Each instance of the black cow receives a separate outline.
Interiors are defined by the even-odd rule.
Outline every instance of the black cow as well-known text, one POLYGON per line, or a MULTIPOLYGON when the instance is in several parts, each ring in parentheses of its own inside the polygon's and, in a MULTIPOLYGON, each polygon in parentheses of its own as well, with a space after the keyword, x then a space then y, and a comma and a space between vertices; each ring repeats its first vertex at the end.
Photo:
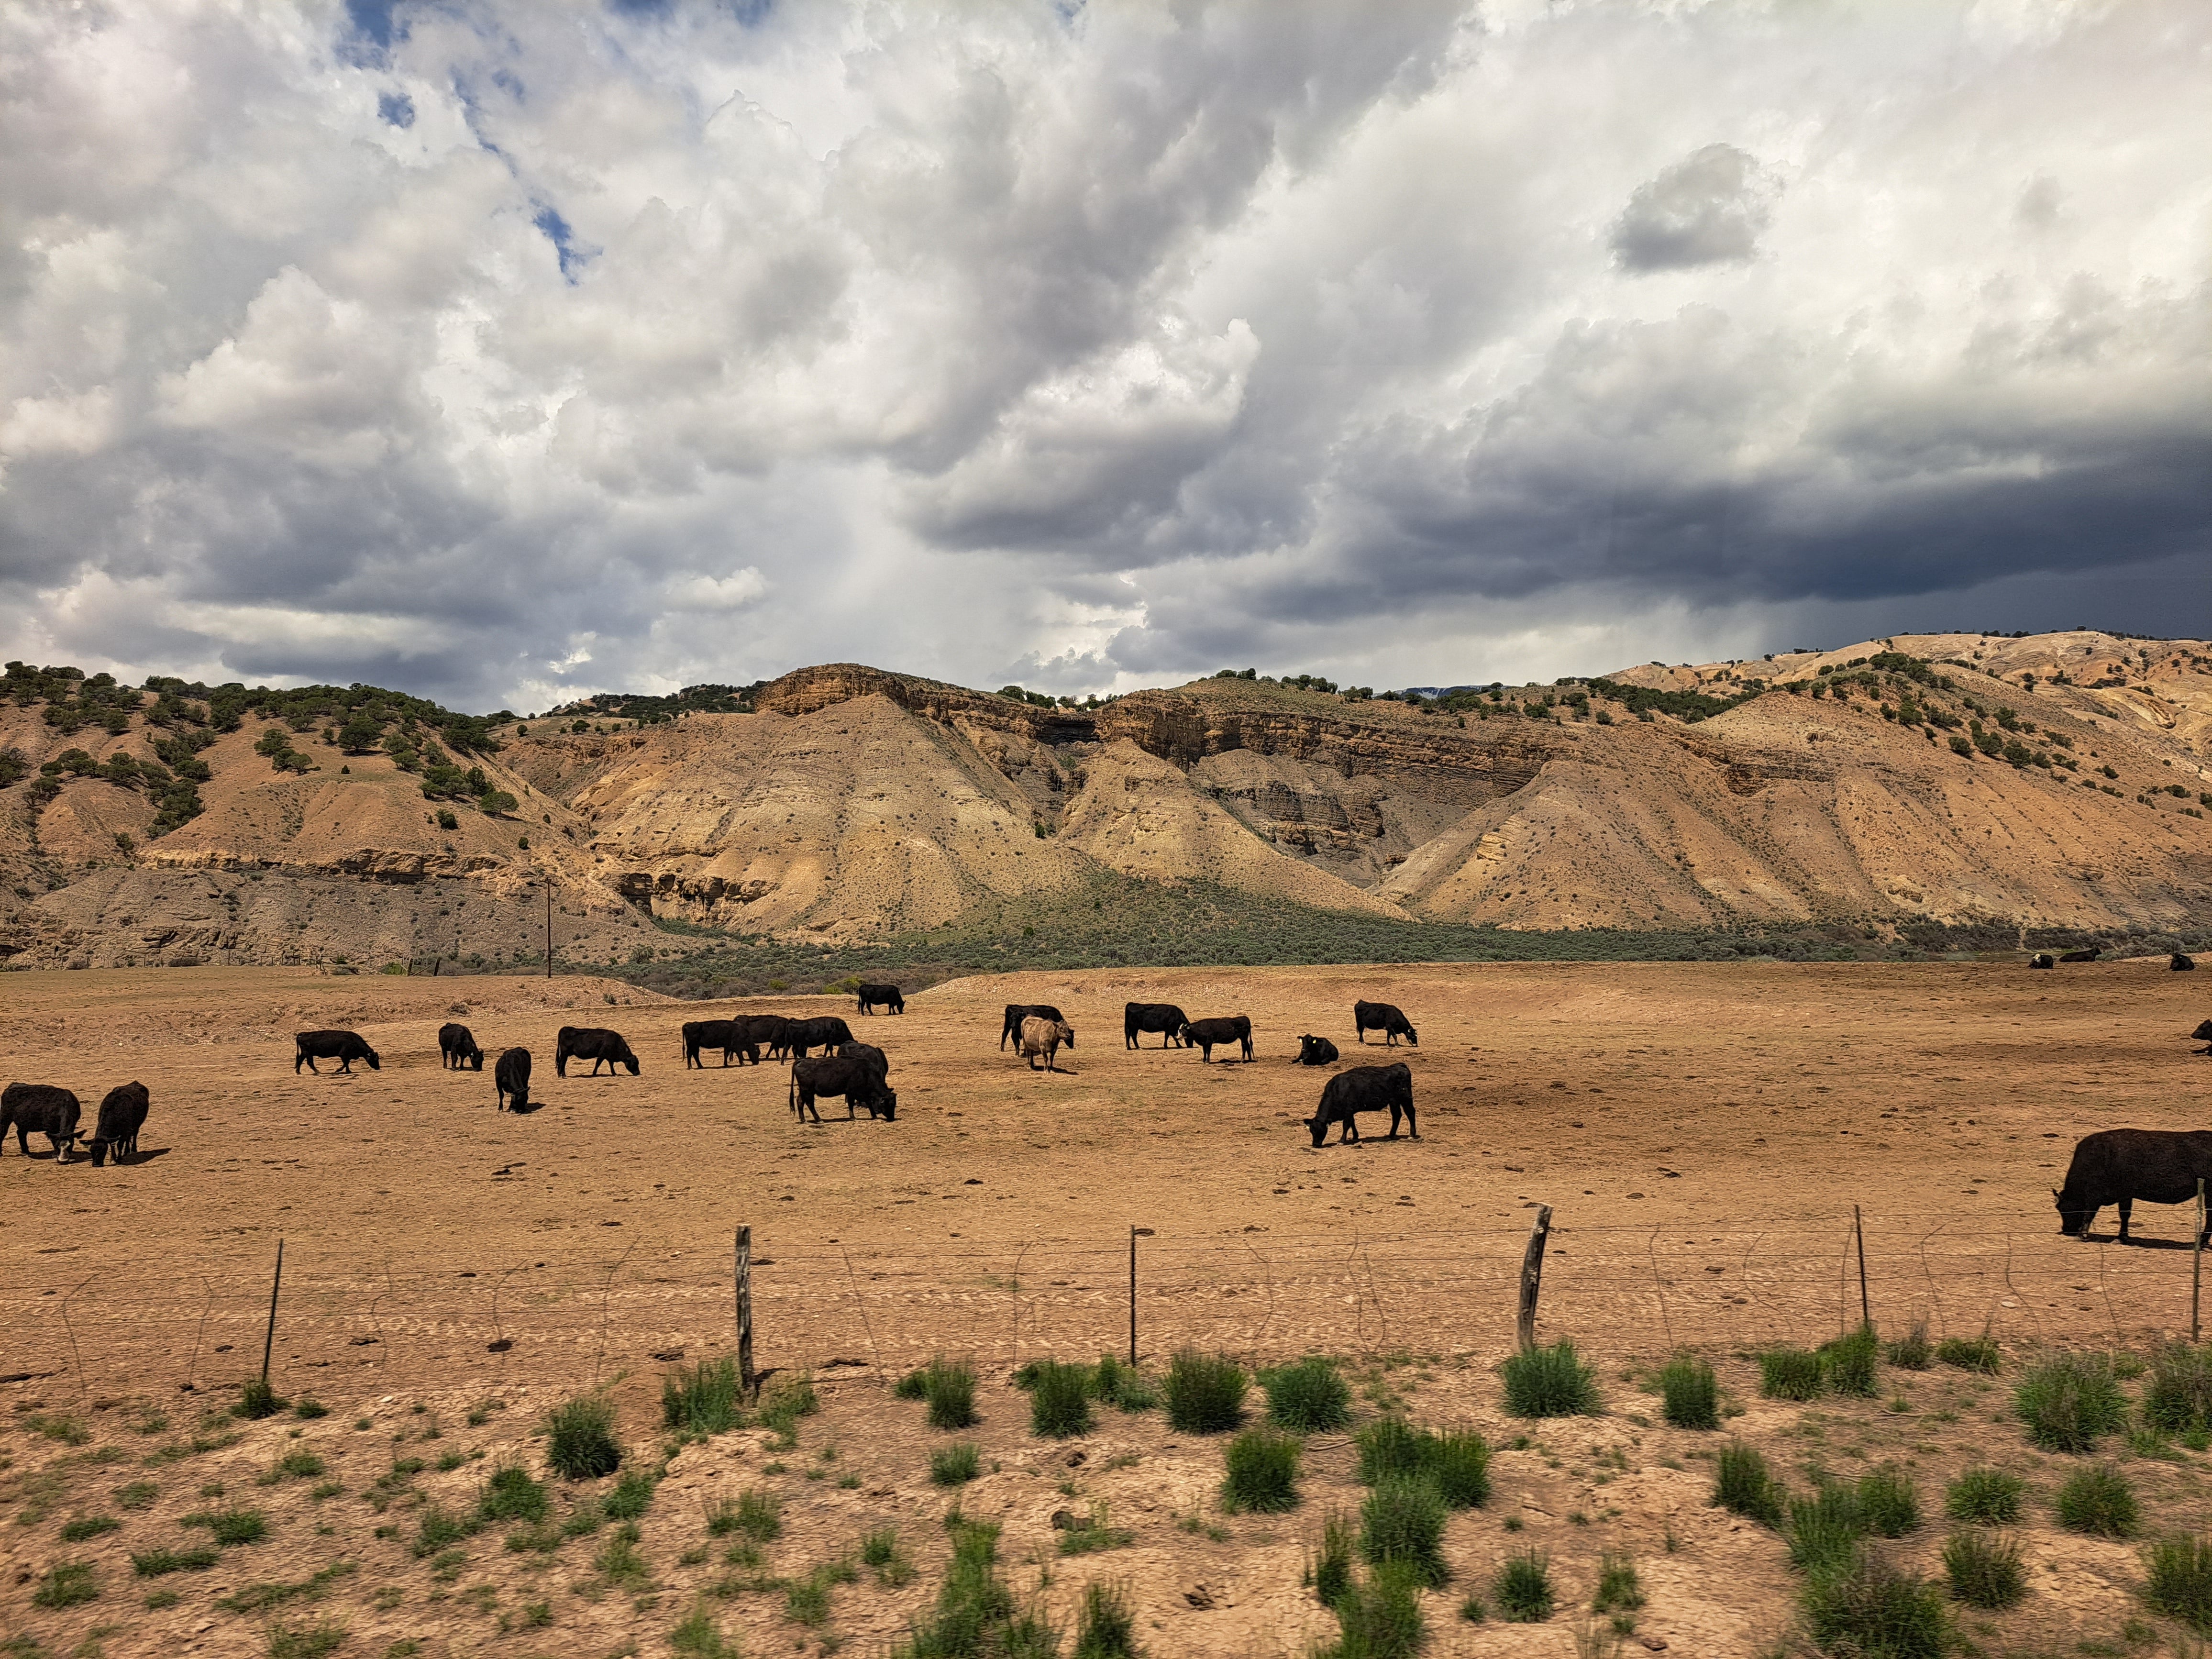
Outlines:
POLYGON ((349 1074, 353 1060, 364 1059, 372 1071, 380 1070, 380 1057, 358 1034, 337 1029, 296 1033, 295 1076, 303 1062, 310 1072, 320 1075, 314 1061, 320 1057, 339 1060, 337 1073, 349 1074))
POLYGON ((2212 1019, 2207 1019, 2200 1024, 2190 1035, 2191 1039, 2206 1042, 2208 1046, 2203 1049, 2190 1051, 2197 1054, 2212 1054, 2212 1019))
POLYGON ((605 1064, 612 1076, 617 1065, 625 1066, 632 1076, 639 1075, 641 1067, 638 1059, 621 1034, 604 1028, 562 1028, 556 1033, 556 1074, 565 1079, 567 1064, 571 1058, 592 1060, 592 1076, 599 1075, 600 1065, 605 1064))
POLYGON ((1000 1048, 1002 1053, 1009 1038, 1018 1042, 1022 1021, 1030 1017, 1046 1018, 1060 1023, 1066 1023, 1060 1011, 1049 1005, 1026 1005, 1011 1004, 1005 1006, 1000 1048))
POLYGON ((837 1051, 837 1056, 855 1060, 872 1067, 878 1093, 887 1092, 888 1057, 882 1049, 873 1045, 855 1042, 842 1045, 837 1051))
POLYGON ((530 1109, 529 1086, 532 1062, 530 1050, 515 1046, 502 1052, 495 1066, 497 1109, 521 1112, 530 1109))
POLYGON ((826 1051, 855 1041, 850 1027, 842 1017, 828 1016, 793 1020, 787 1023, 785 1048, 793 1060, 805 1057, 808 1048, 819 1048, 826 1051))
POLYGON ((1386 1139, 1396 1139, 1401 1114, 1406 1121, 1410 1139, 1419 1139, 1409 1067, 1402 1061, 1386 1066, 1364 1066, 1350 1068, 1332 1078, 1325 1085, 1316 1116, 1304 1121, 1316 1148, 1323 1146, 1330 1124, 1341 1124, 1339 1144, 1360 1141, 1355 1115, 1363 1111, 1388 1109, 1391 1127, 1386 1139))
MULTIPOLYGON (((2170 1131, 2124 1128, 2095 1132, 2078 1141, 2062 1188, 2054 1189, 2054 1200, 2062 1218, 2063 1234, 2086 1238, 2097 1211, 2106 1205, 2118 1205, 2120 1243, 2128 1243, 2132 1204, 2137 1200, 2177 1205, 2194 1199, 2199 1181, 2212 1180, 2212 1131, 2170 1131)), ((2212 1243, 2212 1220, 2208 1220, 2203 1243, 2212 1243)))
POLYGON ((2051 969, 2055 968, 2056 959, 2048 952, 2038 952, 2032 957, 2027 965, 2032 969, 2051 969))
POLYGON ((2062 963, 2086 963, 2094 962, 2099 959, 2100 952, 2099 947, 2090 947, 2059 954, 2057 961, 2062 963))
MULTIPOLYGON (((1163 1034, 1163 1049, 1172 1041, 1182 1046, 1182 1030, 1189 1023, 1182 1010, 1173 1005, 1128 1002, 1125 1006, 1125 1048, 1139 1048, 1139 1034, 1155 1031, 1163 1034)), ((1033 1011, 1057 1019, 1057 1012, 1040 1009, 1033 1011)))
POLYGON ((2177 972, 2194 971, 2197 966, 2193 956, 2181 952, 2173 952, 2170 957, 2170 970, 2177 972))
POLYGON ((789 1028, 793 1022, 787 1016, 770 1014, 744 1017, 732 1020, 732 1024, 740 1028, 740 1039, 735 1048, 741 1062, 760 1063, 762 1049, 765 1049, 769 1058, 787 1058, 789 1028))
POLYGON ((1310 1035, 1303 1035, 1299 1037, 1300 1053, 1292 1064, 1310 1066, 1326 1066, 1335 1063, 1340 1058, 1338 1050, 1331 1040, 1310 1035))
MULTIPOLYGON (((815 1103, 818 1096, 843 1097, 848 1102, 848 1121, 855 1115, 855 1107, 866 1107, 872 1118, 896 1121, 896 1095, 887 1086, 880 1050, 873 1054, 844 1053, 795 1060, 791 1071, 790 1106, 802 1121, 810 1116, 817 1123, 822 1122, 815 1103)), ((868 1045, 852 1044, 850 1049, 866 1048, 868 1045)))
POLYGON ((858 1012, 863 1015, 872 1014, 878 1006, 886 1006, 893 1014, 903 1014, 903 998, 899 986, 886 984, 862 984, 857 988, 858 1012))
POLYGON ((718 1049, 722 1053, 723 1069, 728 1067, 732 1056, 746 1040, 738 1031, 738 1022, 733 1018, 684 1023, 681 1031, 685 1068, 702 1067, 702 1050, 718 1049))
POLYGON ((0 1092, 0 1146, 10 1126, 16 1131, 20 1150, 26 1157, 30 1156, 27 1135, 34 1129, 48 1137, 58 1161, 63 1161, 77 1139, 82 1106, 73 1092, 54 1085, 12 1083, 0 1092))
POLYGON ((145 1085, 136 1081, 111 1090, 102 1100, 97 1117, 95 1133, 88 1146, 94 1167, 103 1167, 110 1153, 119 1165, 137 1152, 137 1137, 149 1110, 149 1093, 145 1085))
POLYGON ((483 1069, 483 1054, 468 1028, 457 1023, 447 1023, 440 1027, 438 1037, 443 1066, 447 1069, 459 1069, 464 1066, 479 1072, 483 1069))
POLYGON ((1249 1063, 1254 1058, 1250 1019, 1240 1014, 1185 1023, 1177 1034, 1185 1046, 1200 1046, 1203 1062, 1210 1063, 1211 1048, 1217 1045, 1225 1046, 1233 1042, 1241 1045, 1242 1060, 1249 1063))
POLYGON ((1365 1031, 1371 1029, 1385 1033, 1386 1046, 1395 1046, 1398 1038, 1402 1036, 1411 1046, 1419 1047, 1418 1034, 1400 1009, 1392 1005, 1359 1000, 1355 1002, 1353 1012, 1358 1042, 1364 1045, 1365 1031))

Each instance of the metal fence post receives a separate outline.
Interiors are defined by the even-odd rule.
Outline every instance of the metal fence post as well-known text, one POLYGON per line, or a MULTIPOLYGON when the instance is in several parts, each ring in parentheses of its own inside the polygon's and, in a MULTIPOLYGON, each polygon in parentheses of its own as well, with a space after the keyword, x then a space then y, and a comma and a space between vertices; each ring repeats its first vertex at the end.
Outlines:
POLYGON ((270 1308, 264 1340, 264 1352, 260 1376, 264 1385, 268 1381, 273 1347, 273 1339, 281 1284, 284 1241, 280 1237, 276 1261, 270 1308))

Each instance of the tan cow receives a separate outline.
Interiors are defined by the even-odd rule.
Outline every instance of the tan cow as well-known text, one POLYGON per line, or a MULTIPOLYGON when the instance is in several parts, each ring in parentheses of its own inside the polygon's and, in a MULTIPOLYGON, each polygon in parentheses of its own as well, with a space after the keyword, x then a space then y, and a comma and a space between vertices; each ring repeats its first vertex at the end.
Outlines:
POLYGON ((1042 1055, 1047 1071, 1056 1071, 1055 1059, 1057 1049, 1063 1044, 1072 1048, 1075 1044, 1075 1035, 1072 1027, 1060 1021, 1031 1016, 1023 1019, 1019 1033, 1019 1051, 1028 1060, 1031 1070, 1036 1070, 1036 1059, 1042 1055))

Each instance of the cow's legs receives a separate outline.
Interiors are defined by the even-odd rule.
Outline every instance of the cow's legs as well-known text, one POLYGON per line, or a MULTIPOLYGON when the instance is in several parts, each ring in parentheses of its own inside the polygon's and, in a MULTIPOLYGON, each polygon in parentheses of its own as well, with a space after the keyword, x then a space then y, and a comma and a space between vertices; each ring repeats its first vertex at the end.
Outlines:
POLYGON ((2118 1209, 2119 1218, 2118 1243, 2128 1243, 2133 1200, 2130 1198, 2123 1198, 2118 1201, 2118 1209))

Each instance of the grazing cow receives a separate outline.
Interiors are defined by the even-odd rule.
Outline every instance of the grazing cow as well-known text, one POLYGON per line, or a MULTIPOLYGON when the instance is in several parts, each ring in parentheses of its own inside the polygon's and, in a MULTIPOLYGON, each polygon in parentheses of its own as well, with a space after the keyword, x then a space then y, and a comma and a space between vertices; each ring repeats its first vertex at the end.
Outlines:
POLYGON ((1203 1062, 1210 1063, 1211 1048, 1217 1045, 1225 1046, 1234 1042, 1241 1045, 1242 1060, 1249 1063, 1254 1057, 1250 1021, 1248 1016, 1237 1015, 1185 1023, 1177 1034, 1185 1046, 1200 1046, 1203 1062))
POLYGON ((1018 1042, 1021 1025, 1024 1019, 1034 1017, 1056 1021, 1064 1019, 1060 1011, 1050 1005, 1005 1005, 1000 1048, 1003 1052, 1009 1039, 1018 1042))
POLYGON ((863 1015, 872 1014, 878 1006, 885 1006, 893 1014, 903 1014, 903 998, 899 986, 886 984, 862 984, 857 988, 858 1012, 863 1015))
POLYGON ((1402 1061, 1386 1066, 1362 1066, 1340 1073, 1325 1085, 1316 1116, 1304 1121, 1316 1148, 1322 1147, 1330 1124, 1340 1124, 1339 1145, 1360 1141, 1355 1115, 1363 1111, 1388 1109, 1391 1120, 1388 1139, 1396 1139, 1402 1114, 1411 1139, 1419 1139, 1409 1067, 1402 1061))
POLYGON ((149 1110, 149 1093, 145 1085, 136 1081, 111 1090, 102 1100, 97 1116, 95 1132, 88 1148, 94 1168, 103 1167, 111 1153, 119 1165, 137 1153, 137 1137, 149 1110))
POLYGON ((483 1054, 468 1028, 457 1023, 447 1023, 440 1027, 438 1037, 443 1066, 447 1069, 459 1069, 465 1066, 480 1073, 483 1068, 483 1054))
POLYGON ((640 1074, 640 1062, 623 1037, 613 1030, 602 1028, 562 1028, 556 1033, 556 1075, 566 1078, 566 1066, 570 1059, 590 1059, 592 1062, 592 1076, 599 1075, 600 1065, 605 1064, 612 1076, 617 1066, 625 1066, 632 1076, 640 1074))
POLYGON ((2206 1042, 2208 1046, 2203 1049, 2190 1051, 2197 1054, 2212 1054, 2212 1019, 2207 1019, 2200 1024, 2190 1035, 2191 1039, 2206 1042))
POLYGON ((57 1161, 64 1161, 77 1138, 82 1106, 73 1092, 54 1085, 12 1083, 0 1092, 0 1146, 11 1126, 17 1133, 20 1151, 27 1157, 30 1155, 27 1135, 34 1130, 45 1134, 51 1141, 57 1161))
POLYGON ((2192 956, 2181 952, 2173 952, 2170 957, 2170 970, 2177 972, 2194 971, 2197 966, 2192 956))
POLYGON ((722 1052, 722 1068, 728 1068, 732 1056, 745 1040, 738 1030, 738 1022, 732 1018, 685 1023, 681 1030, 685 1068, 703 1067, 702 1050, 717 1049, 722 1052))
POLYGON ((1303 1035, 1299 1037, 1300 1053, 1292 1064, 1310 1066, 1326 1066, 1335 1063, 1340 1057, 1338 1050, 1331 1040, 1310 1035, 1303 1035))
POLYGON ((2056 959, 2048 952, 2038 952, 2032 957, 2027 965, 2032 969, 2051 969, 2055 968, 2056 959))
POLYGON ((1419 1047, 1418 1034, 1400 1009, 1393 1005, 1358 1000, 1354 1006, 1354 1018, 1358 1042, 1364 1045, 1365 1031, 1371 1029, 1383 1031, 1387 1046, 1395 1046, 1398 1038, 1402 1036, 1411 1046, 1419 1047))
MULTIPOLYGON (((856 1106, 867 1109, 872 1118, 896 1121, 896 1098, 884 1079, 887 1067, 878 1049, 869 1054, 842 1053, 796 1060, 792 1066, 789 1104, 802 1122, 810 1117, 817 1124, 822 1121, 815 1104, 818 1097, 843 1097, 848 1103, 848 1121, 854 1117, 856 1106)), ((855 1051, 871 1045, 850 1044, 855 1051)))
POLYGON ((2087 963, 2098 961, 2100 953, 2100 949, 2094 946, 2063 953, 2057 957, 2057 961, 2062 963, 2087 963))
POLYGON ((303 1062, 311 1073, 319 1074, 314 1061, 319 1058, 338 1059, 337 1074, 349 1074, 355 1059, 365 1060, 372 1071, 380 1070, 380 1057, 358 1034, 338 1029, 296 1033, 295 1076, 303 1062))
MULTIPOLYGON (((2212 1180, 2212 1130, 2171 1131, 2125 1128, 2094 1132, 2078 1141, 2062 1188, 2054 1189, 2054 1201, 2062 1216, 2062 1233, 2085 1238, 2099 1208, 2116 1203, 2119 1217, 2119 1243, 2128 1243, 2132 1205, 2136 1200, 2175 1205, 2194 1200, 2199 1181, 2212 1180)), ((2212 1221, 2209 1219, 2203 1243, 2212 1243, 2212 1221)))
POLYGON ((734 1048, 741 1062, 761 1063, 761 1050, 765 1049, 769 1058, 787 1058, 788 1030, 793 1022, 786 1016, 770 1014, 744 1017, 732 1020, 732 1024, 739 1028, 739 1040, 734 1048))
POLYGON ((497 1109, 521 1112, 529 1109, 529 1085, 532 1063, 530 1050, 515 1046, 502 1052, 495 1066, 497 1109))
POLYGON ((1045 1060, 1044 1069, 1049 1072, 1056 1071, 1056 1051, 1063 1044, 1072 1048, 1075 1044, 1075 1035, 1072 1027, 1060 1021, 1030 1016, 1024 1020, 1019 1037, 1018 1052, 1027 1060, 1030 1070, 1037 1070, 1036 1060, 1041 1055, 1045 1060))
POLYGON ((1173 1005, 1128 1002, 1125 1006, 1125 1048, 1139 1048, 1139 1034, 1155 1031, 1163 1035, 1163 1049, 1172 1041, 1182 1046, 1182 1032, 1188 1022, 1182 1010, 1173 1005))
POLYGON ((793 1059, 805 1058, 809 1048, 820 1048, 827 1053, 835 1048, 854 1041, 850 1027, 842 1017, 829 1016, 787 1022, 785 1048, 793 1059))

